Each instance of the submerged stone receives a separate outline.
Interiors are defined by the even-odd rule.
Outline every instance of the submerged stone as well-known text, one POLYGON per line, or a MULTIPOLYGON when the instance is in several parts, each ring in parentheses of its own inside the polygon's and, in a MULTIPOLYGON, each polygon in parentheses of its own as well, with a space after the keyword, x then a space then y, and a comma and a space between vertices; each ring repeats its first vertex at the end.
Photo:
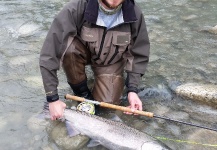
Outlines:
POLYGON ((213 27, 210 26, 206 26, 201 29, 200 30, 200 31, 207 32, 214 34, 217 34, 217 25, 213 27))
POLYGON ((217 34, 217 25, 215 26, 211 28, 210 28, 209 32, 215 34, 217 34))
POLYGON ((184 16, 181 18, 185 21, 193 20, 194 19, 198 18, 198 16, 193 14, 188 16, 184 16))
POLYGON ((23 25, 18 29, 18 33, 21 35, 19 36, 28 36, 34 34, 39 28, 40 27, 36 24, 32 23, 28 23, 23 25))
POLYGON ((205 103, 210 104, 215 107, 217 107, 217 85, 207 84, 192 83, 188 83, 186 84, 180 85, 176 87, 175 91, 178 95, 191 99, 198 101, 200 101, 205 103))
POLYGON ((41 119, 39 113, 36 114, 32 116, 32 117, 28 119, 27 124, 28 129, 33 132, 37 132, 45 130, 45 128, 49 125, 49 121, 46 120, 42 118, 41 119))

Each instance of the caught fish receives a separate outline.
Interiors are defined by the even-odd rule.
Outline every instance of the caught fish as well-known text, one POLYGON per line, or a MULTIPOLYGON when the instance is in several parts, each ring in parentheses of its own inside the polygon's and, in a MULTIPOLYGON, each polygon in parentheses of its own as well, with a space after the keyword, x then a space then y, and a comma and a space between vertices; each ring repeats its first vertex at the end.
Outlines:
POLYGON ((148 135, 126 125, 121 122, 110 120, 94 115, 89 114, 84 112, 68 109, 67 108, 64 112, 64 116, 66 123, 67 129, 70 136, 74 136, 80 134, 86 135, 87 136, 92 139, 88 145, 88 147, 94 147, 92 146, 102 145, 107 148, 111 150, 166 150, 171 149, 159 141, 148 135))

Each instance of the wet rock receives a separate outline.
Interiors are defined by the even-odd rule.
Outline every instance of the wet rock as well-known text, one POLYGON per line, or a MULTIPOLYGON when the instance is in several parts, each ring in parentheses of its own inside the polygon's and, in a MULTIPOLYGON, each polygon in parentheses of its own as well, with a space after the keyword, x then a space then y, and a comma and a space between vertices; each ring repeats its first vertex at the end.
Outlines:
POLYGON ((208 32, 213 34, 217 34, 217 25, 213 27, 209 26, 206 26, 199 30, 199 31, 204 32, 208 32))
POLYGON ((170 110, 170 108, 166 106, 162 105, 156 105, 155 106, 154 105, 152 109, 153 111, 153 112, 157 113, 155 114, 163 115, 169 112, 170 110))
POLYGON ((0 66, 5 65, 3 64, 7 63, 6 57, 2 54, 0 52, 0 66))
POLYGON ((10 59, 9 64, 10 67, 17 67, 23 65, 30 65, 33 61, 37 60, 37 57, 34 55, 30 55, 26 56, 16 56, 10 59))
POLYGON ((40 114, 36 114, 32 116, 27 122, 27 126, 30 131, 35 132, 41 131, 43 130, 50 124, 49 121, 46 120, 42 118, 40 118, 40 114))
POLYGON ((199 2, 207 2, 209 0, 194 0, 192 1, 199 2))
POLYGON ((23 79, 32 87, 36 87, 37 88, 42 87, 43 84, 41 76, 30 76, 26 78, 23 79))
POLYGON ((185 120, 189 119, 189 114, 181 111, 180 112, 176 111, 178 112, 171 112, 173 113, 169 112, 166 114, 164 115, 167 116, 169 118, 178 120, 182 121, 180 120, 185 120))
POLYGON ((44 147, 41 149, 46 150, 53 150, 53 148, 49 146, 45 146, 47 147, 44 147))
POLYGON ((217 68, 217 64, 214 62, 210 62, 206 64, 206 67, 210 69, 212 69, 217 68))
POLYGON ((162 85, 158 85, 158 87, 156 88, 148 88, 144 89, 137 94, 141 97, 150 98, 159 98, 163 100, 167 100, 168 101, 172 99, 172 96, 170 92, 162 85))
POLYGON ((178 0, 180 1, 175 1, 174 4, 174 6, 182 6, 186 5, 188 1, 186 0, 178 0))
POLYGON ((179 127, 175 125, 168 125, 167 128, 170 132, 171 131, 172 134, 178 136, 182 133, 181 132, 180 127, 179 127))
POLYGON ((59 123, 52 129, 51 133, 51 137, 59 147, 61 147, 66 150, 78 150, 85 146, 89 140, 90 139, 86 136, 82 135, 78 135, 74 137, 72 137, 70 138, 67 134, 67 132, 66 127, 64 122, 61 122, 59 123))
POLYGON ((185 45, 183 41, 174 41, 170 43, 172 44, 171 45, 176 49, 180 49, 180 50, 184 49, 185 45))
POLYGON ((217 132, 206 130, 200 129, 198 130, 197 130, 188 137, 188 141, 192 141, 193 144, 186 144, 186 149, 195 150, 216 150, 216 146, 213 145, 216 145, 217 137, 217 132))
POLYGON ((159 56, 152 54, 154 55, 150 56, 150 62, 154 62, 161 59, 160 58, 159 56))
POLYGON ((213 27, 209 30, 210 33, 217 34, 217 25, 213 27))
POLYGON ((183 16, 182 18, 184 21, 188 21, 198 18, 198 16, 196 15, 191 15, 187 16, 183 16))
POLYGON ((39 26, 33 23, 28 23, 26 24, 25 24, 19 27, 21 28, 18 29, 18 33, 21 35, 19 36, 28 36, 34 34, 39 28, 39 26))
POLYGON ((160 17, 152 15, 147 15, 146 18, 147 23, 151 22, 158 23, 162 23, 162 19, 161 21, 160 17))
POLYGON ((0 131, 3 131, 7 124, 8 124, 5 118, 4 117, 0 117, 0 131))
POLYGON ((138 130, 140 130, 144 129, 146 125, 145 124, 144 122, 139 120, 135 120, 134 122, 133 120, 133 127, 138 130))
POLYGON ((176 87, 175 91, 178 95, 189 98, 194 100, 199 101, 216 106, 217 104, 217 87, 216 85, 208 84, 191 83, 187 83, 176 87))
POLYGON ((193 118, 199 121, 203 122, 205 121, 207 123, 213 123, 213 120, 217 120, 217 111, 216 109, 209 106, 203 105, 205 106, 196 105, 192 105, 189 107, 185 107, 183 110, 189 113, 190 115, 191 113, 191 118, 193 118))

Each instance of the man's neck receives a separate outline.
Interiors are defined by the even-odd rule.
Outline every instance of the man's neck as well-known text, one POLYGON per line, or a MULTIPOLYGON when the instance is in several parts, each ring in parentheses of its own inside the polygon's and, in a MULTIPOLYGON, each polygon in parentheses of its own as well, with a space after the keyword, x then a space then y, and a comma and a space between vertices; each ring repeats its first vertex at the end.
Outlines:
POLYGON ((117 7, 113 9, 109 8, 105 5, 104 4, 102 1, 103 0, 98 0, 99 5, 99 9, 104 13, 108 15, 112 15, 116 13, 121 9, 122 5, 121 3, 118 7, 117 7))

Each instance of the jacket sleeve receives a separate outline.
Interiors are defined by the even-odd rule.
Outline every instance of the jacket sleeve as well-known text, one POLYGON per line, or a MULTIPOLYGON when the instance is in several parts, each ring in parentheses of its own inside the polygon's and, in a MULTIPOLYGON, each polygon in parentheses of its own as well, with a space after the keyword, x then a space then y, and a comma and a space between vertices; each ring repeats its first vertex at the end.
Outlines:
POLYGON ((150 44, 148 35, 145 21, 144 16, 141 11, 137 6, 135 6, 135 10, 136 14, 138 20, 135 22, 131 24, 132 42, 131 47, 130 45, 127 59, 126 71, 128 75, 127 76, 126 85, 128 88, 128 92, 132 91, 137 93, 138 92, 137 88, 139 83, 141 79, 141 76, 145 73, 149 59, 150 48, 150 44))
POLYGON ((59 96, 57 99, 58 93, 57 87, 58 85, 57 71, 60 67, 60 59, 62 56, 66 48, 67 44, 68 37, 70 36, 74 37, 77 33, 77 29, 79 25, 79 23, 81 24, 83 16, 84 8, 85 7, 81 7, 82 0, 74 0, 65 5, 63 9, 59 12, 53 21, 47 35, 42 48, 41 50, 39 63, 42 77, 43 81, 44 87, 48 101, 54 101, 59 99, 59 96), (56 97, 53 99, 52 95, 56 97))

